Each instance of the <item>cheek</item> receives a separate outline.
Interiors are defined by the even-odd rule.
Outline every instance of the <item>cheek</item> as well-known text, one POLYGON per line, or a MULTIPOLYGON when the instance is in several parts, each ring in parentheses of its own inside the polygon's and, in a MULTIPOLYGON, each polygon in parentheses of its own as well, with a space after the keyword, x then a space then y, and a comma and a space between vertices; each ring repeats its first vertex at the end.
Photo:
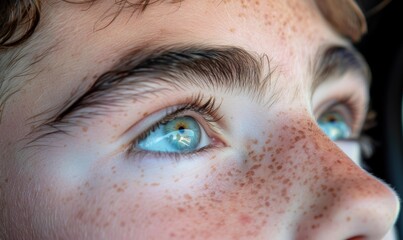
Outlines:
POLYGON ((190 237, 205 239, 213 235, 251 238, 259 236, 265 232, 273 234, 277 228, 285 229, 290 228, 297 218, 312 211, 313 205, 308 203, 312 197, 325 198, 335 196, 335 191, 324 186, 325 176, 334 176, 341 173, 341 168, 334 165, 344 165, 343 169, 352 169, 352 165, 341 161, 342 154, 335 150, 335 146, 316 130, 312 122, 305 120, 287 120, 288 125, 275 125, 271 134, 264 130, 254 138, 245 139, 242 149, 226 149, 191 159, 177 161, 165 159, 139 161, 118 156, 111 159, 92 161, 84 157, 78 158, 65 157, 60 151, 36 161, 35 171, 27 167, 19 182, 19 205, 25 206, 21 212, 29 212, 36 220, 28 219, 27 224, 31 222, 38 223, 35 229, 44 229, 43 234, 50 231, 55 232, 55 236, 65 228, 74 229, 68 233, 71 238, 80 238, 83 234, 98 238, 103 236, 125 238, 136 236, 158 237, 168 236, 186 239, 190 237), (53 216, 51 224, 49 224, 49 216, 53 216), (326 156, 318 153, 327 152, 326 156))

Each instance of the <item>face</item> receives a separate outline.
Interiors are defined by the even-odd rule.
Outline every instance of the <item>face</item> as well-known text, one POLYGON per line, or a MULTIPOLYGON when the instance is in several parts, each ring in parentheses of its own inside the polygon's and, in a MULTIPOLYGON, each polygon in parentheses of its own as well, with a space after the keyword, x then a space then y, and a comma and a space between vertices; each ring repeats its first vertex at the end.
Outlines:
POLYGON ((393 225, 399 208, 397 198, 390 188, 359 167, 359 135, 365 119, 368 96, 368 75, 364 64, 349 42, 337 34, 325 20, 312 1, 289 0, 251 1, 205 1, 187 0, 180 3, 164 2, 152 5, 140 14, 127 7, 112 21, 116 7, 108 1, 100 1, 91 6, 56 2, 43 5, 43 22, 25 50, 25 62, 37 61, 22 74, 16 70, 10 71, 23 86, 7 102, 1 121, 0 201, 2 229, 12 239, 318 239, 381 239, 393 225))

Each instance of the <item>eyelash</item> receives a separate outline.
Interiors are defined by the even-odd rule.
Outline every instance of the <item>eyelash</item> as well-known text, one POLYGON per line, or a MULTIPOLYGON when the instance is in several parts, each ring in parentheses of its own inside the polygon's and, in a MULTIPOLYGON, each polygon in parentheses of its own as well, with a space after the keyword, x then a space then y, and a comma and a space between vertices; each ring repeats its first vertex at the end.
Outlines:
MULTIPOLYGON (((353 132, 357 132, 357 131, 360 126, 361 122, 360 120, 365 116, 361 116, 367 111, 364 111, 360 110, 361 106, 358 102, 354 100, 354 95, 349 95, 351 96, 342 97, 338 99, 336 99, 334 103, 327 107, 325 111, 322 114, 333 110, 340 106, 345 107, 348 112, 349 116, 345 116, 346 114, 340 111, 336 110, 334 111, 339 113, 346 118, 347 121, 349 121, 349 124, 353 132)), ((366 117, 363 121, 367 121, 366 117)), ((364 122, 365 126, 366 122, 364 122)))
MULTIPOLYGON (((126 155, 129 158, 133 158, 140 159, 145 157, 150 154, 154 157, 163 159, 168 157, 173 159, 178 160, 183 157, 192 157, 202 153, 209 149, 209 150, 216 147, 214 144, 204 147, 200 149, 195 152, 190 153, 158 152, 150 152, 142 150, 136 149, 134 148, 138 143, 138 141, 147 137, 156 129, 162 124, 164 124, 178 117, 188 115, 185 113, 191 112, 196 113, 201 116, 204 121, 210 126, 208 126, 213 132, 217 132, 216 123, 220 121, 224 116, 218 114, 218 111, 221 105, 216 103, 216 99, 213 97, 209 97, 206 101, 204 96, 200 94, 192 96, 186 104, 181 106, 167 109, 165 115, 162 119, 155 123, 141 134, 134 139, 129 145, 129 148, 126 155)), ((214 137, 213 140, 214 143, 214 137)))

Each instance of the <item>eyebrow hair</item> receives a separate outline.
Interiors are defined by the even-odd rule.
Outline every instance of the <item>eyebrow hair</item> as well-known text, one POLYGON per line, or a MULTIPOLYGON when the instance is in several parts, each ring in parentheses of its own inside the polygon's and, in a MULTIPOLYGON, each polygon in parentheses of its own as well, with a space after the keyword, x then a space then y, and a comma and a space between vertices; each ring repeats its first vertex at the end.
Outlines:
POLYGON ((65 117, 79 118, 102 114, 102 111, 111 112, 106 109, 110 106, 118 106, 127 100, 138 101, 148 101, 160 91, 168 90, 168 87, 178 90, 183 91, 190 87, 196 87, 203 90, 246 93, 258 102, 263 100, 267 104, 272 104, 273 98, 268 101, 263 98, 271 84, 270 78, 272 73, 270 68, 269 58, 265 55, 257 56, 241 48, 226 46, 209 47, 205 46, 164 46, 155 49, 145 48, 138 48, 121 58, 118 64, 98 77, 91 87, 80 97, 74 100, 64 109, 58 113, 53 122, 61 122, 65 117), (85 108, 89 109, 82 113, 78 110, 85 108))
POLYGON ((369 68, 366 62, 362 56, 355 50, 351 48, 337 45, 338 46, 327 46, 320 49, 315 56, 313 60, 313 79, 311 87, 311 93, 314 93, 316 88, 324 82, 333 78, 330 77, 340 77, 348 72, 356 72, 364 77, 368 86, 370 85, 371 75, 369 68))

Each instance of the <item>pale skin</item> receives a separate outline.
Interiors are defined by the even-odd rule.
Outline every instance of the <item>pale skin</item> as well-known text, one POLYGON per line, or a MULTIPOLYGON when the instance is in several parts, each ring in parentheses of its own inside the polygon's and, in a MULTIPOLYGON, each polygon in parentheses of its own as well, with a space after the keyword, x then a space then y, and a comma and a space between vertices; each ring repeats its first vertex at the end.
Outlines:
MULTIPOLYGON (((9 99, 3 113, 0 129, 0 206, 3 212, 0 216, 0 228, 11 239, 381 239, 393 239, 390 232, 399 210, 398 200, 393 190, 358 166, 357 146, 347 141, 332 141, 317 125, 316 118, 327 111, 327 107, 341 98, 353 98, 357 116, 352 121, 352 137, 358 137, 364 121, 368 98, 368 80, 364 73, 353 70, 331 77, 314 88, 313 66, 318 52, 330 46, 340 46, 350 49, 352 44, 331 28, 311 1, 290 0, 266 1, 210 1, 188 0, 179 4, 163 3, 150 6, 144 13, 130 17, 131 11, 126 9, 108 26, 103 29, 102 14, 111 6, 109 1, 101 1, 91 6, 55 2, 44 4, 43 21, 36 38, 31 39, 32 52, 27 50, 30 59, 49 48, 48 54, 30 69, 36 76, 9 99), (77 119, 63 128, 68 134, 60 133, 44 136, 30 143, 39 133, 28 134, 39 124, 64 109, 67 100, 84 94, 99 76, 120 62, 120 58, 134 49, 181 49, 182 45, 204 48, 235 47, 258 59, 265 55, 261 77, 271 74, 264 88, 259 89, 263 94, 224 87, 212 88, 187 84, 174 86, 165 81, 152 85, 152 95, 141 94, 141 98, 126 97, 117 104, 105 107, 100 115, 77 119), (166 110, 185 104, 195 95, 201 95, 202 103, 214 97, 221 118, 211 127, 200 113, 189 110, 184 114, 195 118, 205 131, 210 146, 196 154, 127 154, 137 145, 132 143, 166 115, 166 110)), ((83 107, 76 114, 91 111, 83 107)))

